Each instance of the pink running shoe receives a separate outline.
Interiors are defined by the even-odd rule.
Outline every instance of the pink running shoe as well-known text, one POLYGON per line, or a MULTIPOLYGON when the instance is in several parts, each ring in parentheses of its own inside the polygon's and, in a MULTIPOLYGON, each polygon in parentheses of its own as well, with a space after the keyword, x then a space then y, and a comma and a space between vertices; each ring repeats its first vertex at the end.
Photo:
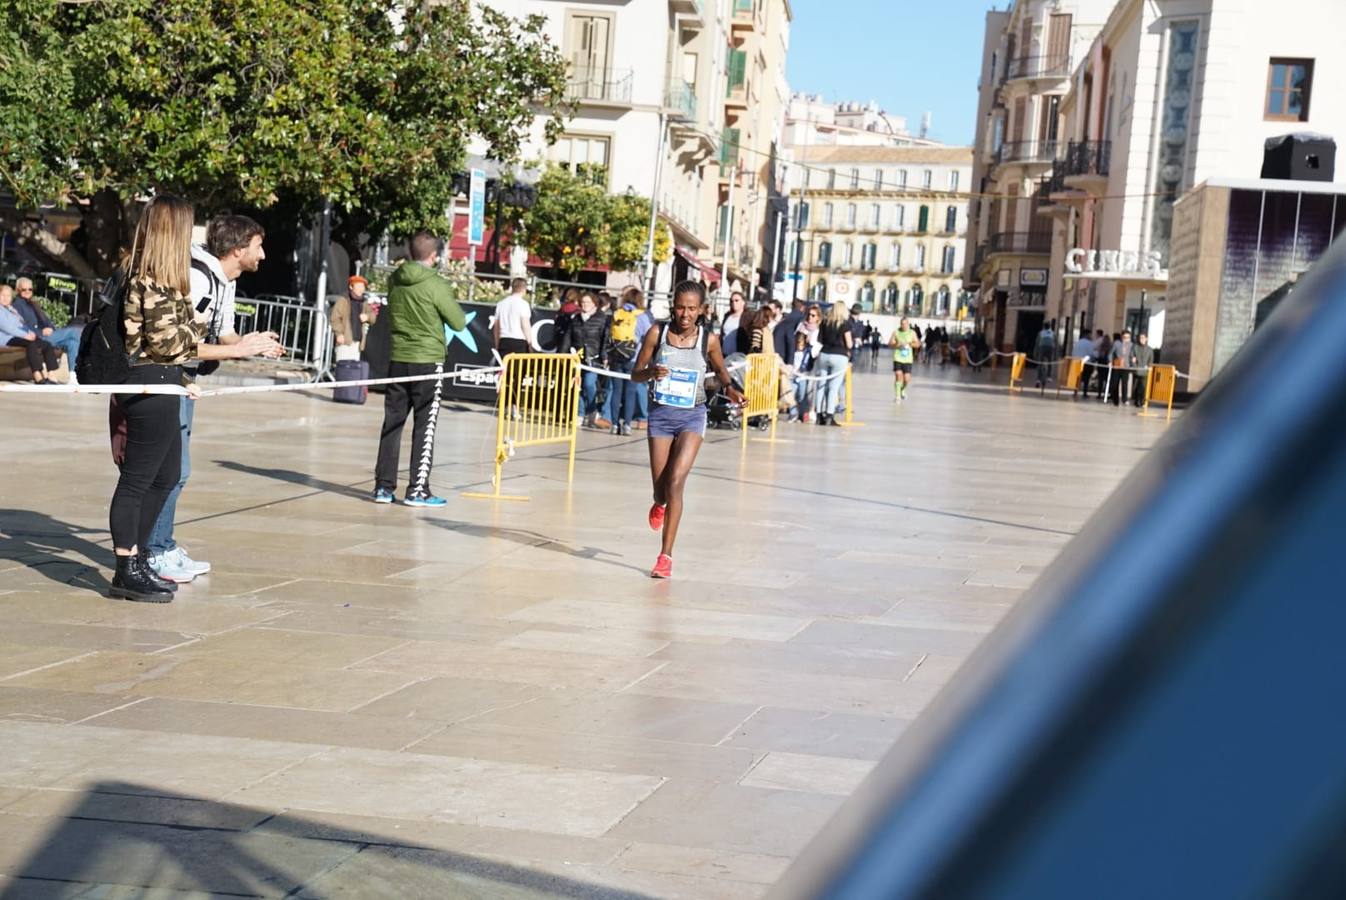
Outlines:
POLYGON ((670 578, 672 573, 672 560, 670 556, 660 553, 651 572, 651 578, 670 578))
POLYGON ((664 522, 666 510, 666 506, 656 503, 651 506, 648 516, 648 520, 651 530, 656 531, 661 530, 664 522))

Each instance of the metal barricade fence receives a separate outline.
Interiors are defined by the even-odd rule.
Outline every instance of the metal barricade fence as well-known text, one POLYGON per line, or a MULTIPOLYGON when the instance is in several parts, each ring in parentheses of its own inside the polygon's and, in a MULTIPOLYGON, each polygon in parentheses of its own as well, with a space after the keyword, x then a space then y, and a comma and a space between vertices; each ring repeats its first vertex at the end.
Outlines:
POLYGON ((755 353, 747 356, 747 370, 744 379, 744 393, 746 401, 742 414, 742 442, 746 449, 750 419, 766 415, 770 417, 770 433, 767 440, 774 442, 779 408, 779 369, 778 358, 775 353, 755 353))
POLYGON ((1011 368, 1010 377, 1008 387, 1011 392, 1022 389, 1018 382, 1022 380, 1028 354, 1017 352, 1013 354, 1011 368))
POLYGON ((839 424, 849 427, 859 427, 866 423, 854 420, 855 396, 853 385, 853 365, 848 365, 844 378, 844 410, 843 421, 839 424))
POLYGON ((525 353, 505 357, 497 404, 497 434, 492 493, 466 492, 465 497, 499 500, 526 501, 528 496, 501 494, 503 464, 520 448, 563 443, 569 445, 567 483, 573 482, 575 455, 579 420, 580 378, 579 357, 575 354, 525 353))
POLYGON ((315 341, 316 329, 328 329, 326 314, 300 298, 277 295, 263 295, 256 298, 236 298, 235 303, 235 317, 234 330, 241 334, 256 331, 270 331, 276 333, 288 359, 320 372, 325 368, 322 340, 315 341))
POLYGON ((1148 369, 1146 379, 1144 408, 1140 415, 1150 415, 1149 408, 1151 402, 1167 405, 1166 421, 1171 421, 1174 398, 1176 391, 1177 370, 1175 366, 1169 365, 1153 365, 1148 369))
POLYGON ((1064 357, 1061 362, 1061 376, 1058 382, 1057 393, 1058 397, 1062 390, 1068 390, 1074 393, 1079 389, 1084 369, 1085 360, 1081 357, 1064 357))

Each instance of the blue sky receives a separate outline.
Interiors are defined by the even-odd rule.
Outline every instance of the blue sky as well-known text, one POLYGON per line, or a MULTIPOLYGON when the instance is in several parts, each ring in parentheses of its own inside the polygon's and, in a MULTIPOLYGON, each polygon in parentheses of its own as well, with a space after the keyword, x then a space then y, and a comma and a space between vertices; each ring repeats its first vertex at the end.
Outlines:
POLYGON ((918 129, 923 111, 932 112, 932 137, 956 144, 971 144, 975 126, 976 86, 986 10, 1007 6, 1003 0, 792 0, 793 21, 788 62, 788 77, 792 91, 824 95, 829 102, 875 100, 887 113, 905 116, 913 133, 918 129))

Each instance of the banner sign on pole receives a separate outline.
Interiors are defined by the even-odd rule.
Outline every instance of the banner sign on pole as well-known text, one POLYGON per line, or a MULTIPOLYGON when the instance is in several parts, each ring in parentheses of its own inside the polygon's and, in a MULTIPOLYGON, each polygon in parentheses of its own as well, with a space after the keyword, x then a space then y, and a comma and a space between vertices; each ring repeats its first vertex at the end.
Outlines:
POLYGON ((468 243, 474 247, 482 244, 484 239, 485 197, 486 187, 486 175, 483 169, 470 169, 468 243))

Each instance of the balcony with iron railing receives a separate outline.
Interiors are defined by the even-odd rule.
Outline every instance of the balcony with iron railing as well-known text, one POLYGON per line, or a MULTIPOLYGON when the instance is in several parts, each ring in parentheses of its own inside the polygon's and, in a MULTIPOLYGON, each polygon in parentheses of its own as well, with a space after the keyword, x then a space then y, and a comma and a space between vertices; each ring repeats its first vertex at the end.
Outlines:
POLYGON ((693 86, 681 78, 674 78, 667 83, 665 93, 664 106, 672 119, 691 120, 696 119, 697 107, 697 97, 693 86))
POLYGON ((1002 165, 1007 163, 1030 164, 1049 164, 1054 162, 1058 145, 1056 140, 1043 139, 1039 140, 1006 142, 1001 145, 997 153, 997 163, 1002 165))
POLYGON ((1093 193, 1101 192, 1106 186, 1110 169, 1111 141, 1090 141, 1088 142, 1069 142, 1064 157, 1057 166, 1057 170, 1061 172, 1066 187, 1080 188, 1093 193))
POLYGON ((1050 54, 1035 56, 1023 56, 1013 59, 1007 69, 1008 79, 1012 80, 1023 79, 1059 79, 1069 76, 1070 62, 1067 54, 1050 54))
POLYGON ((989 254, 1047 254, 1051 253, 1052 236, 1050 231, 1029 231, 1027 232, 1000 232, 992 235, 989 247, 989 254))
POLYGON ((575 68, 571 73, 566 88, 566 97, 581 104, 630 105, 632 96, 633 69, 587 68, 575 68))

